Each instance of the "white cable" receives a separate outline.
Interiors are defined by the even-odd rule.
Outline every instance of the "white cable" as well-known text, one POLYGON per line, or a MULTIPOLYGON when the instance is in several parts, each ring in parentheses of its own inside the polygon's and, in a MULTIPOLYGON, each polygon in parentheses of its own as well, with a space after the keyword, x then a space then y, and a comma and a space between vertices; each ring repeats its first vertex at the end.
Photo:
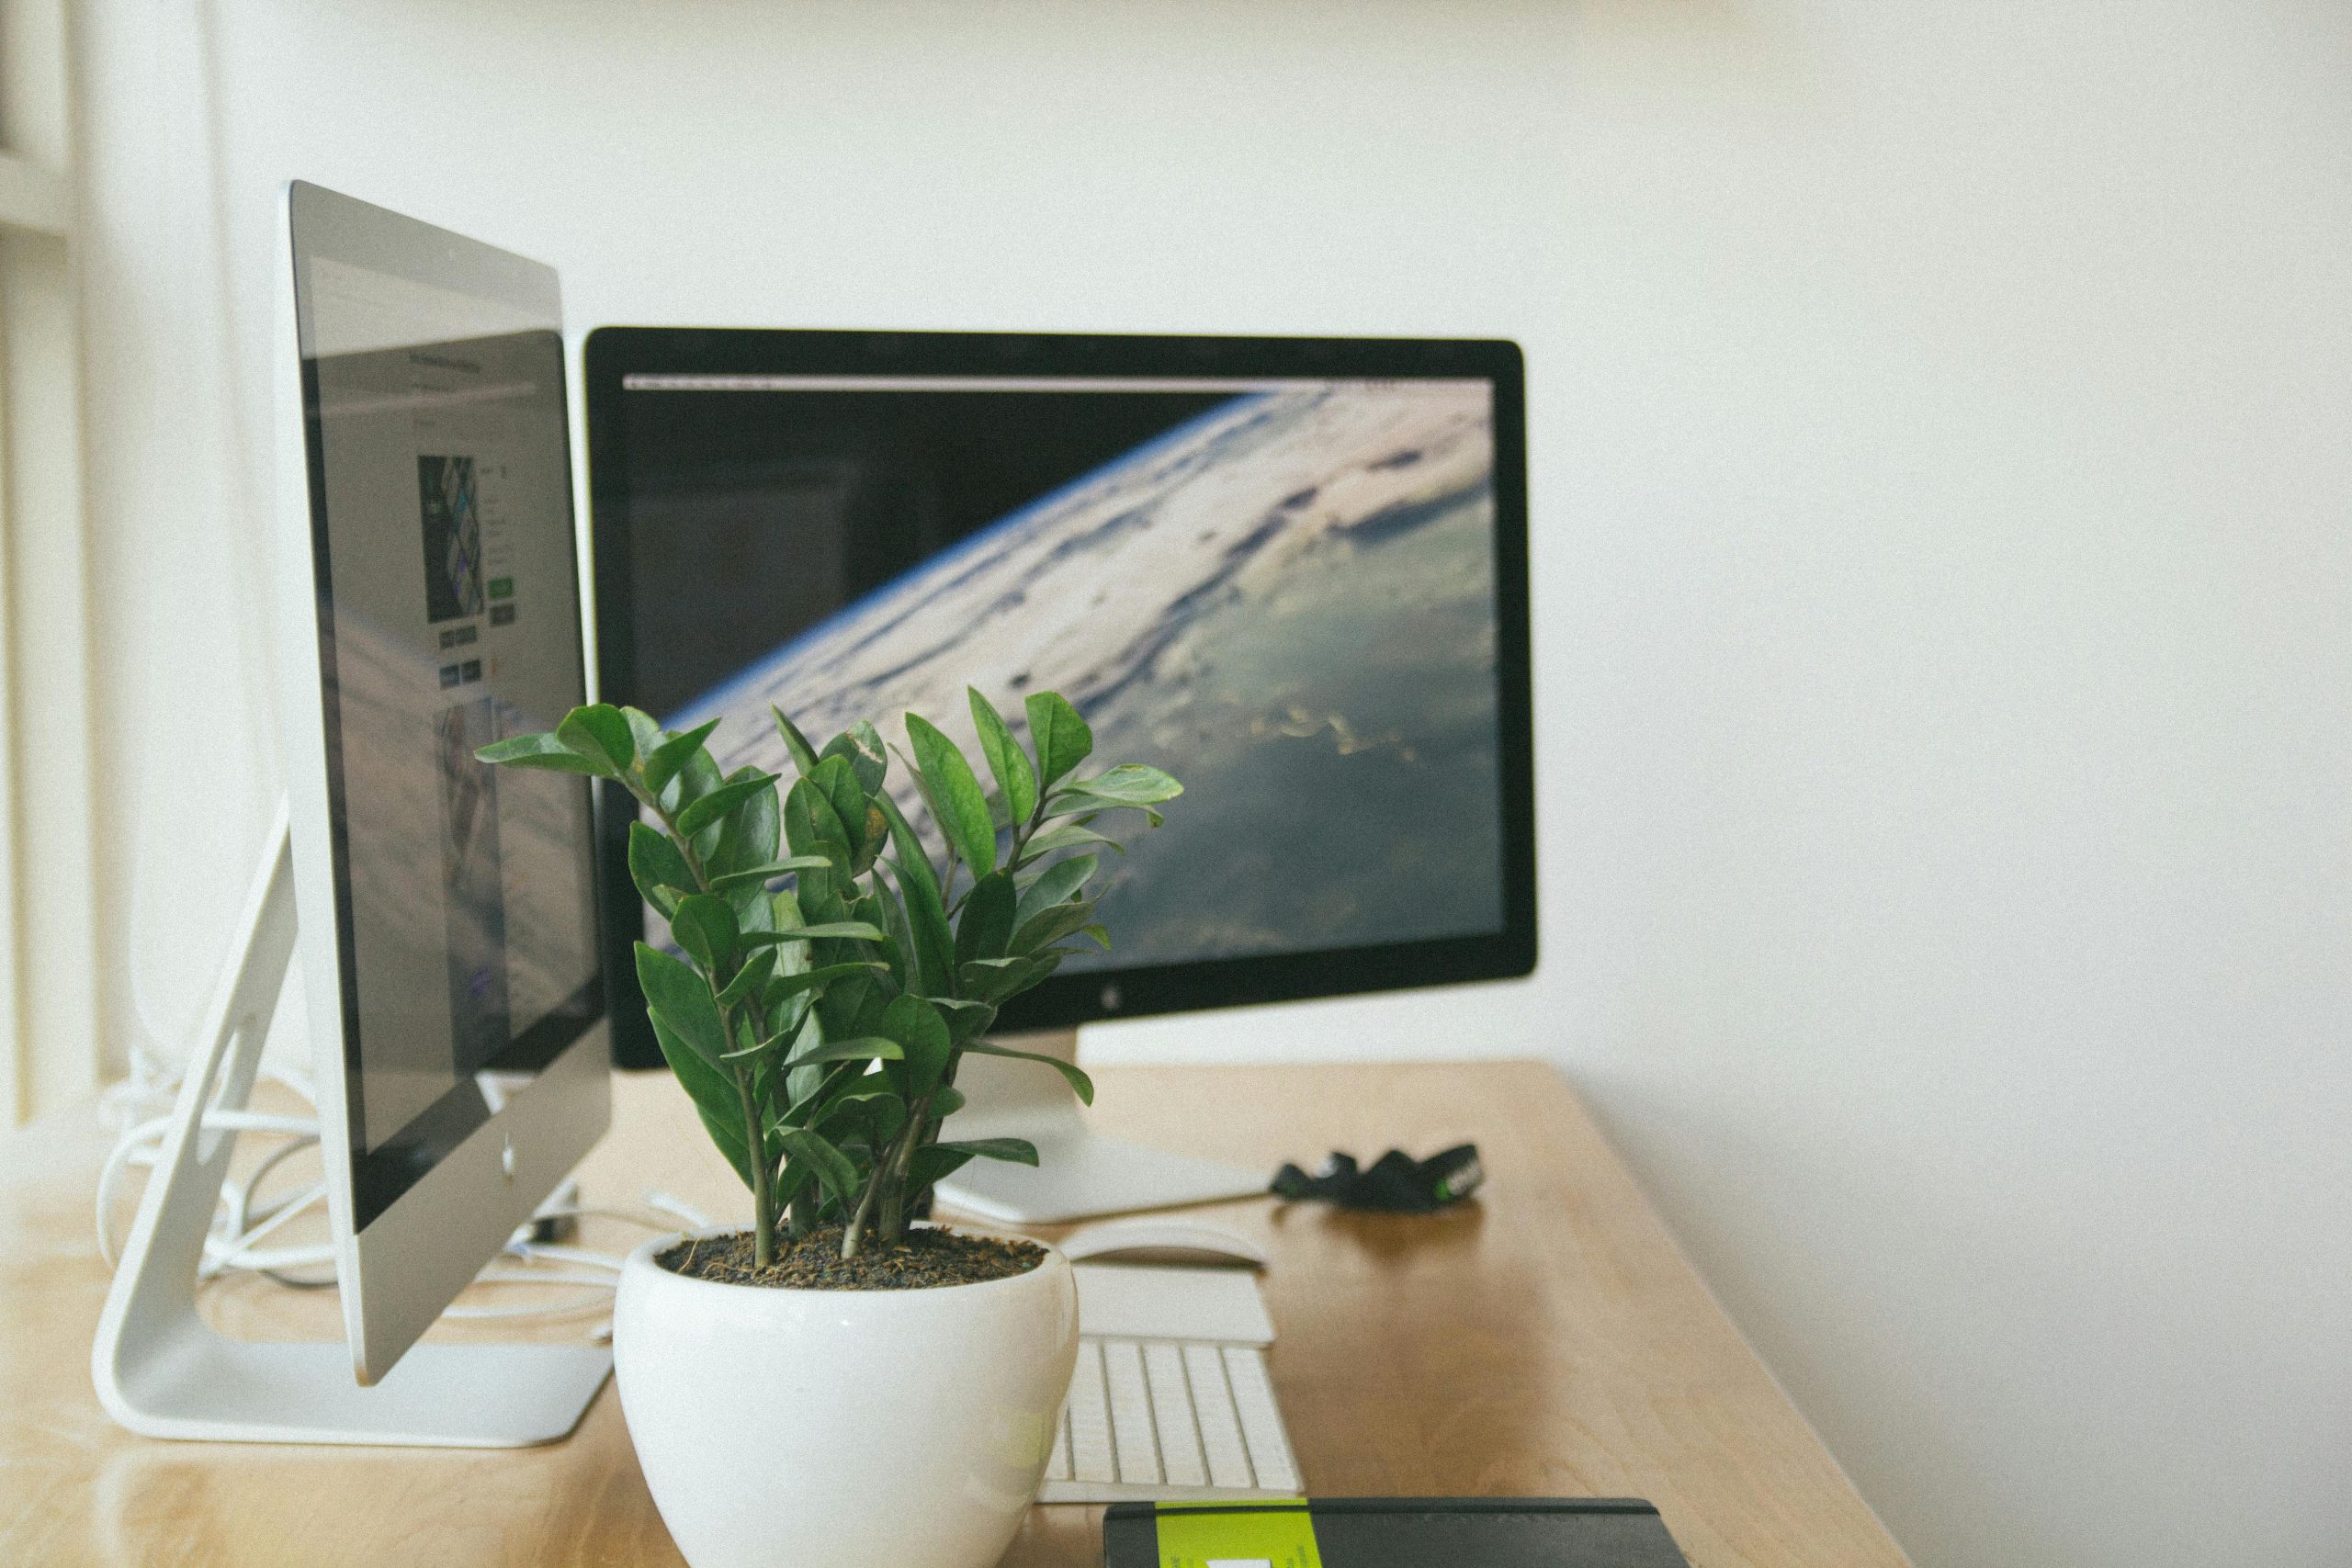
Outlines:
POLYGON ((506 1249, 511 1255, 528 1259, 544 1258, 553 1262, 594 1268, 616 1273, 623 1268, 623 1261, 608 1254, 589 1249, 525 1241, 512 1244, 506 1249))
POLYGON ((254 1251, 252 1244, 269 1235, 324 1199, 326 1190, 322 1181, 305 1189, 295 1201, 284 1205, 267 1220, 236 1233, 234 1240, 215 1252, 211 1238, 208 1238, 207 1256, 198 1269, 198 1279, 210 1279, 228 1269, 278 1269, 333 1259, 333 1247, 318 1246, 254 1251), (325 1258, 315 1257, 324 1251, 325 1258), (299 1259, 289 1254, 301 1254, 299 1259))
POLYGON ((695 1207, 663 1190, 650 1188, 641 1190, 640 1199, 650 1207, 683 1220, 690 1229, 704 1230, 712 1228, 715 1222, 695 1207))
MULTIPOLYGON (((98 1248, 110 1269, 119 1259, 111 1224, 114 1193, 123 1171, 133 1163, 152 1167, 160 1156, 162 1145, 176 1120, 165 1114, 141 1122, 121 1134, 102 1168, 97 1189, 96 1216, 98 1248)), ((316 1140, 317 1125, 313 1119, 245 1111, 211 1111, 204 1113, 198 1126, 205 1133, 263 1133, 316 1140)))
POLYGON ((248 1224, 269 1219, 297 1199, 288 1197, 265 1208, 254 1208, 254 1196, 268 1174, 283 1160, 318 1145, 315 1136, 294 1139, 273 1151, 243 1180, 227 1188, 228 1210, 220 1223, 223 1232, 232 1235, 243 1233, 248 1224))
MULTIPOLYGON (((209 1135, 254 1134, 288 1139, 238 1181, 225 1185, 206 1241, 198 1278, 325 1266, 329 1273, 315 1284, 333 1284, 336 1249, 330 1242, 268 1247, 254 1245, 315 1207, 325 1196, 324 1181, 313 1181, 266 1204, 255 1200, 263 1182, 283 1161, 319 1145, 317 1118, 244 1110, 209 1109, 200 1114, 199 1131, 209 1135)), ((471 1320, 570 1314, 610 1303, 623 1259, 591 1248, 533 1242, 530 1230, 542 1219, 594 1216, 621 1221, 659 1232, 671 1228, 666 1222, 620 1209, 550 1201, 516 1231, 500 1255, 522 1267, 486 1266, 475 1284, 581 1285, 588 1293, 552 1302, 503 1306, 452 1305, 443 1315, 471 1320), (571 1268, 529 1268, 536 1259, 571 1268)), ((111 1218, 121 1177, 130 1167, 155 1168, 175 1126, 183 1075, 134 1040, 131 1076, 101 1094, 101 1122, 121 1130, 101 1169, 96 1197, 95 1226, 99 1251, 110 1269, 119 1261, 111 1218)), ((711 1223, 698 1211, 666 1193, 650 1190, 642 1195, 648 1208, 699 1230, 711 1223)), ((264 1067, 261 1074, 315 1104, 309 1077, 296 1070, 264 1067)), ((594 1338, 610 1338, 608 1319, 593 1331, 594 1338)))
POLYGON ((553 1303, 536 1303, 502 1307, 453 1305, 444 1310, 444 1317, 467 1320, 500 1319, 543 1315, 558 1315, 592 1309, 608 1304, 611 1299, 610 1290, 597 1290, 585 1295, 553 1303))
POLYGON ((675 1227, 667 1220, 657 1220, 627 1210, 608 1207, 566 1204, 543 1207, 534 1213, 534 1220, 595 1217, 607 1218, 638 1225, 659 1232, 668 1232, 675 1227))

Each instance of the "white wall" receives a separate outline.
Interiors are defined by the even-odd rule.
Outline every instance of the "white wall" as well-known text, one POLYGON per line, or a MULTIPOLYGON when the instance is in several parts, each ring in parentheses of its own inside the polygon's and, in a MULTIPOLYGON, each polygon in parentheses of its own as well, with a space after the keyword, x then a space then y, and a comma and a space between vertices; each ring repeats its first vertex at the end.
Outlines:
POLYGON ((143 827, 121 845, 116 1034, 193 1013, 274 789, 260 606, 273 186, 300 175, 558 262, 572 321, 1515 335, 1528 349, 1536 547, 1545 961, 1529 985, 1106 1031, 1105 1055, 1550 1054, 1581 1085, 1738 1321, 1922 1565, 2339 1563, 2352 1552, 2352 1053, 2347 1053, 2352 757, 2352 38, 2340 7, 1648 3, 572 5, 153 5, 91 0, 85 15, 96 540, 109 807, 143 827))

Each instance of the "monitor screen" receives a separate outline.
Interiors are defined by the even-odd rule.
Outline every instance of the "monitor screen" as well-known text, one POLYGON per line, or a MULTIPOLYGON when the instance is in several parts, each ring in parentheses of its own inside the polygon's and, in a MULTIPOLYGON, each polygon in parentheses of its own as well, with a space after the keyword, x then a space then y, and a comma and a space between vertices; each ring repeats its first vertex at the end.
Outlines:
POLYGON ((1135 760, 1169 769, 1187 786, 1158 830, 1129 820, 1125 855, 1106 854, 1100 912, 1115 949, 1069 960, 1048 987, 1086 986, 1091 1015, 1125 1010, 1140 976, 1325 955, 1336 964, 1322 989, 1373 988, 1369 955, 1506 939, 1516 924, 1512 782, 1524 773, 1524 526, 1517 439, 1517 361, 1333 367, 1317 373, 956 372, 626 367, 600 379, 592 339, 592 431, 600 580, 625 579, 626 595, 605 594, 605 679, 674 728, 722 718, 712 743, 720 765, 792 771, 767 710, 779 706, 818 742, 861 717, 896 737, 900 713, 922 713, 978 755, 964 688, 976 685, 1016 721, 1025 694, 1060 691, 1094 730, 1096 763, 1135 760))
POLYGON ((363 1226, 497 1109, 503 1075, 532 1074, 602 1017, 590 792, 576 777, 492 769, 474 759, 476 748, 510 734, 548 728, 584 697, 584 661, 570 487, 562 343, 552 314, 488 277, 480 290, 424 280, 399 258, 341 254, 305 239, 298 186, 296 275, 317 580, 356 1224, 363 1226))

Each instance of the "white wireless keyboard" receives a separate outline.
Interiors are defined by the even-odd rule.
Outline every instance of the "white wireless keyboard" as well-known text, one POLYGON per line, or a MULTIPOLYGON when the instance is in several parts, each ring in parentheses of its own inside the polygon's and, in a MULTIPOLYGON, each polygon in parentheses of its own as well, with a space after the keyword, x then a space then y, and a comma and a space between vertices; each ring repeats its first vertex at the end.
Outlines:
POLYGON ((1246 1344, 1083 1336, 1055 1450, 1037 1499, 1048 1504, 1298 1495, 1301 1483, 1260 1347, 1246 1344))

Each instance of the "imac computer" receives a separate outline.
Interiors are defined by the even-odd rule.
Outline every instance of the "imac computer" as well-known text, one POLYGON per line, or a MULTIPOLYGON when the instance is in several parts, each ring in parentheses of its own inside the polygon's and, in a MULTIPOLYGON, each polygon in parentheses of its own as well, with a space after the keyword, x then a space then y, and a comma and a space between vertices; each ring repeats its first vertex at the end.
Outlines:
POLYGON ((473 752, 503 735, 549 728, 585 695, 585 659, 557 279, 548 267, 305 184, 285 192, 279 339, 281 626, 288 800, 245 906, 237 948, 187 1070, 174 1121, 117 1273, 94 1349, 95 1380, 108 1412, 136 1431, 182 1438, 505 1446, 548 1440, 570 1431, 609 1371, 609 1351, 594 1346, 413 1343, 599 1138, 608 1121, 610 1050, 594 892, 593 804, 583 781, 552 773, 492 773, 473 752), (347 1344, 259 1344, 220 1337, 198 1318, 194 1283, 278 989, 298 953, 308 1002, 320 1145, 347 1344))
MULTIPOLYGON (((1074 1055, 1076 1025, 1099 1020, 1526 975, 1536 951, 1522 362, 1510 343, 601 328, 586 341, 585 378, 600 691, 681 728, 717 717, 719 761, 790 773, 771 703, 818 741, 861 717, 895 735, 900 712, 920 711, 972 748, 967 682, 1014 715, 1026 693, 1060 691, 1090 722, 1100 755, 1163 765, 1187 785, 1159 830, 1128 832, 1098 908, 1114 951, 1069 962, 999 1021, 1031 1048, 1074 1055)), ((1091 1135, 1059 1075, 999 1058, 967 1058, 955 1134, 1019 1134, 1040 1145, 1038 1168, 978 1161, 939 1189, 943 1204, 1002 1222, 1047 1221, 1261 1192, 1266 1174, 1091 1135)), ((645 926, 626 870, 627 802, 602 822, 616 1053, 626 1065, 658 1064, 625 955, 645 926)))

